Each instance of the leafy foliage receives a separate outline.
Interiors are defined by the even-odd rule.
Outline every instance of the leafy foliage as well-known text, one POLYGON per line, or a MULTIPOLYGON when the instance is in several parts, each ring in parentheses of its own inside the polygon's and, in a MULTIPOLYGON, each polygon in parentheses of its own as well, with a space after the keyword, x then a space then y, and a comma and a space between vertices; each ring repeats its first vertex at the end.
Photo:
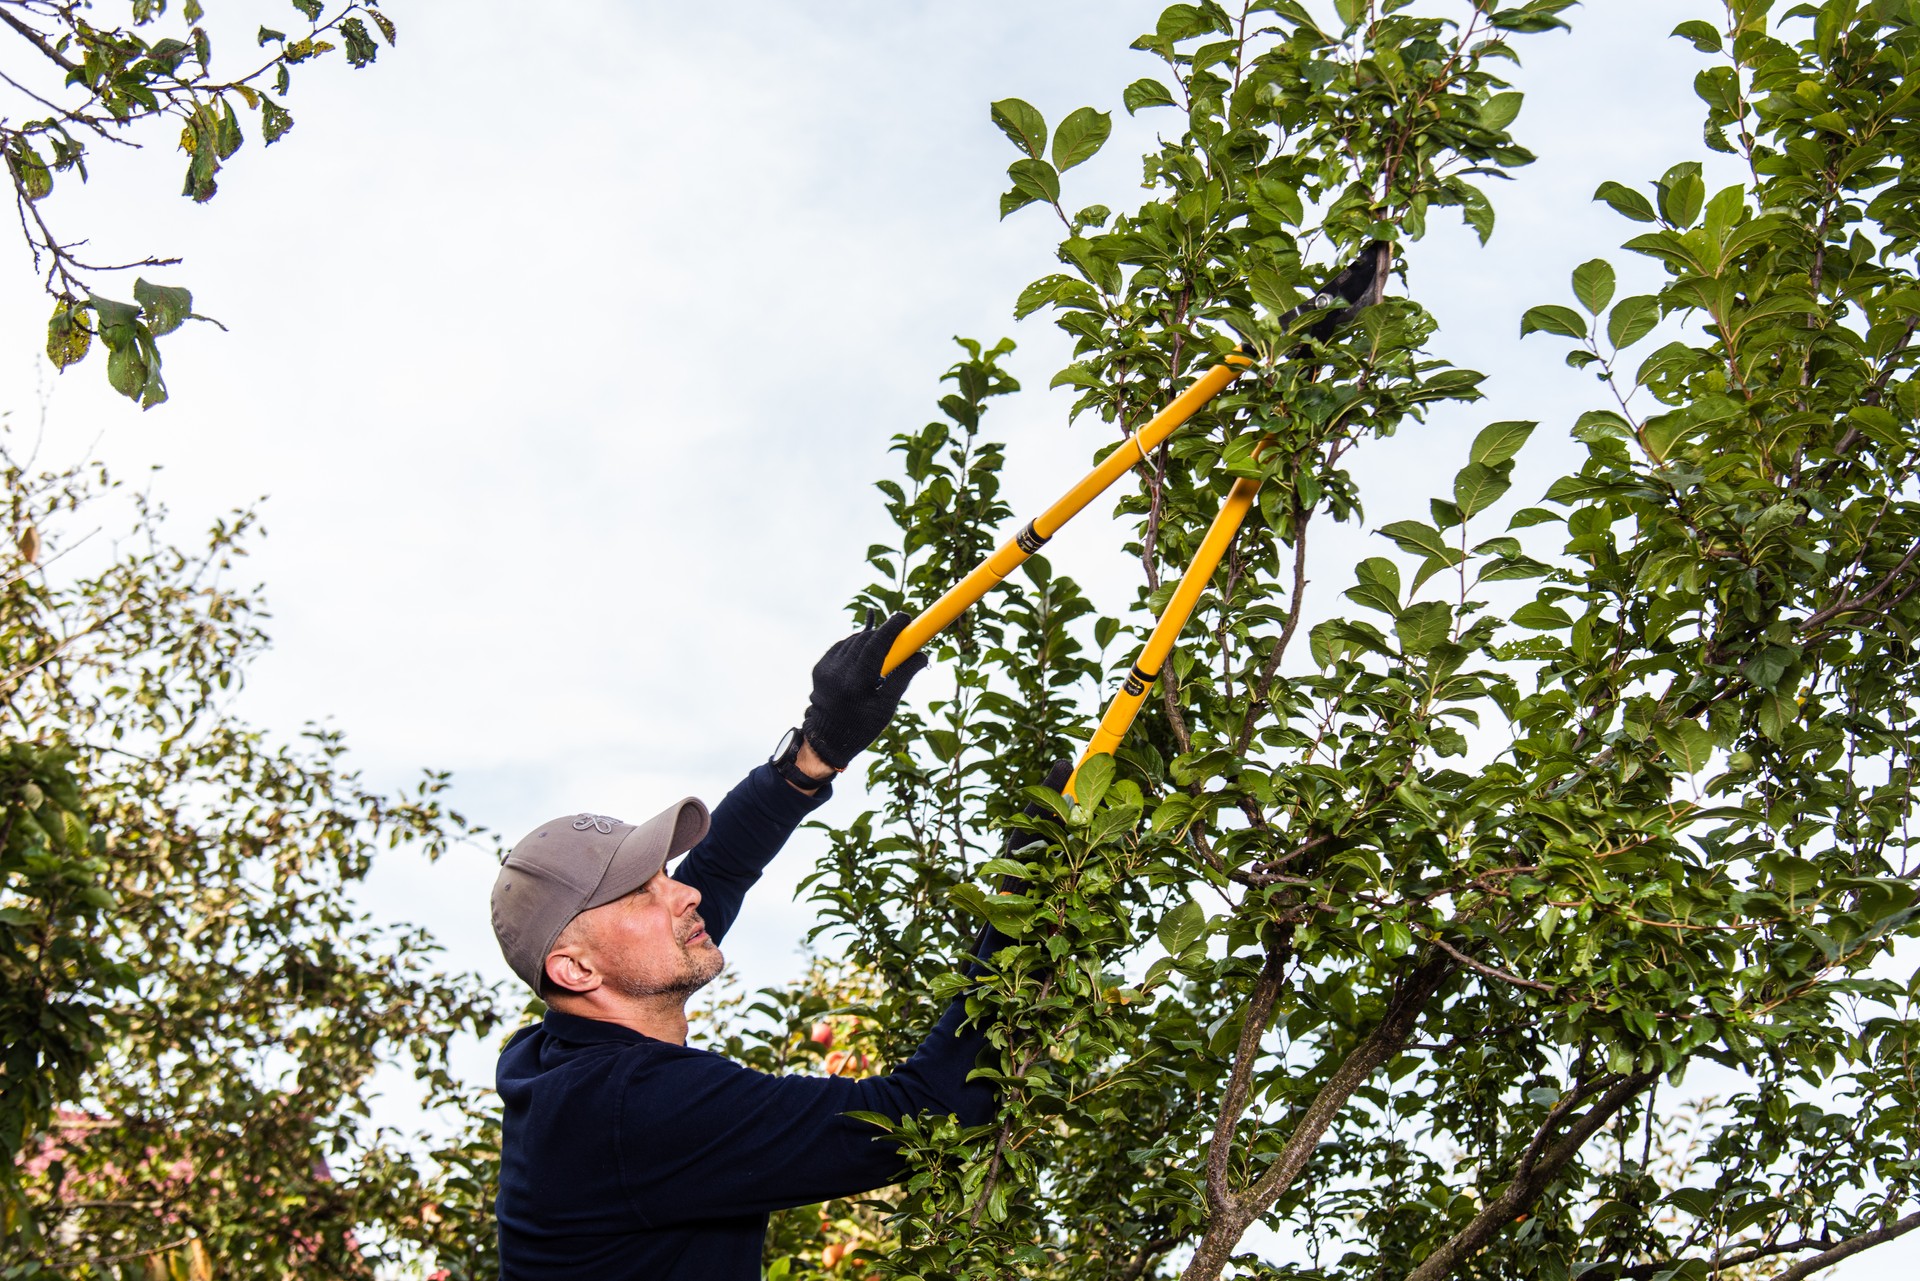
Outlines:
MULTIPOLYGON (((1069 208, 1067 171, 1103 133, 1085 108, 1051 135, 1037 106, 1007 98, 991 114, 1017 149, 1002 214, 1041 205, 1061 223, 1060 268, 1020 293, 1017 315, 1047 310, 1074 340, 1075 411, 1124 436, 1239 339, 1254 344, 1261 364, 1155 456, 1120 504, 1142 575, 1130 612, 1104 614, 1042 560, 938 643, 956 688, 898 723, 870 774, 881 804, 835 835, 814 895, 876 990, 861 1005, 894 1056, 952 992, 991 1024, 1004 1117, 976 1134, 928 1118, 899 1128, 918 1171, 890 1200, 898 1246, 875 1269, 897 1276, 1215 1276, 1655 1278, 1761 1263, 1796 1278, 1918 1226, 1915 979, 1887 978, 1896 945, 1920 933, 1911 827, 1920 544, 1912 338, 1920 311, 1911 112, 1917 14, 1906 0, 1734 1, 1721 27, 1688 22, 1679 34, 1721 60, 1699 76, 1709 144, 1745 167, 1744 179, 1713 191, 1698 160, 1599 189, 1667 279, 1653 295, 1617 297, 1615 265, 1600 256, 1574 271, 1567 299, 1515 299, 1523 331, 1566 340, 1602 399, 1569 427, 1586 460, 1516 510, 1513 466, 1536 424, 1488 424, 1425 519, 1390 522, 1338 601, 1309 602, 1309 548, 1323 522, 1364 519, 1350 457, 1362 448, 1432 464, 1394 433, 1439 406, 1471 403, 1482 379, 1436 353, 1436 324, 1415 298, 1389 299, 1323 343, 1287 315, 1365 242, 1386 240, 1412 293, 1428 215, 1451 207, 1486 240, 1494 206, 1470 180, 1524 166, 1520 98, 1493 71, 1524 36, 1561 28, 1568 3, 1338 3, 1335 27, 1292 2, 1173 4, 1136 44, 1164 69, 1125 88, 1127 110, 1168 112, 1137 209, 1069 208), (1122 674, 1235 476, 1261 480, 1259 507, 1207 590, 1146 717, 1115 758, 1090 761, 1070 800, 1027 787, 1087 729, 1095 682, 1122 674), (1707 1119, 1684 1185, 1650 1156, 1663 1108, 1698 1064, 1740 1085, 1707 1119), (1291 1270, 1240 1252, 1256 1222, 1293 1236, 1314 1262, 1291 1270), (959 964, 983 922, 1016 938, 976 989, 959 964), (1042 803, 1041 840, 1006 856, 992 831, 1024 799, 1042 803)), ((869 552, 880 578, 857 605, 923 606, 978 560, 1009 512, 996 496, 1000 450, 978 434, 986 397, 1013 389, 997 348, 968 342, 940 423, 895 438, 905 482, 881 482, 900 540, 869 552)))
POLYGON ((348 766, 340 732, 314 725, 292 742, 277 742, 235 717, 231 704, 250 660, 266 643, 257 596, 233 584, 254 520, 248 512, 215 523, 203 547, 184 551, 162 538, 163 513, 140 498, 123 504, 99 468, 43 472, 0 450, 13 557, 0 610, 7 729, 0 745, 0 1034, 5 1043, 0 1129, 8 1160, 0 1169, 0 1275, 99 1279, 158 1275, 369 1276, 376 1260, 422 1246, 454 1253, 492 1225, 471 1184, 488 1176, 484 1128, 423 1163, 406 1137, 377 1131, 367 1121, 371 1078, 382 1065, 410 1070, 429 1110, 478 1107, 448 1069, 448 1040, 458 1032, 486 1033, 498 1020, 494 994, 475 978, 444 973, 424 932, 372 926, 348 898, 379 850, 408 842, 435 855, 471 829, 442 803, 439 773, 403 794, 372 790, 348 766), (112 547, 90 546, 87 530, 132 515, 112 547))
POLYGON ((10 0, 0 6, 1 35, 17 38, 7 86, 15 96, 17 111, 0 112, 0 156, 4 156, 24 236, 54 304, 45 350, 56 369, 84 360, 97 340, 107 350, 107 377, 116 391, 148 408, 167 399, 157 340, 196 316, 188 289, 135 280, 133 304, 96 294, 92 279, 99 273, 175 265, 179 259, 150 257, 125 263, 89 262, 76 255, 85 242, 60 239, 42 208, 61 174, 86 182, 92 143, 132 145, 171 121, 187 163, 182 195, 203 203, 217 194, 219 172, 246 141, 245 114, 255 114, 263 146, 275 144, 295 123, 285 105, 295 67, 338 52, 356 69, 376 60, 380 38, 391 46, 398 30, 374 0, 352 0, 329 15, 320 0, 292 0, 282 25, 305 27, 297 36, 261 24, 256 34, 239 25, 224 29, 207 16, 200 0, 179 4, 177 24, 167 22, 168 0, 131 0, 124 24, 98 26, 91 5, 10 0), (211 25, 228 41, 245 41, 258 65, 232 79, 214 77, 211 25), (154 38, 163 26, 178 33, 154 38))

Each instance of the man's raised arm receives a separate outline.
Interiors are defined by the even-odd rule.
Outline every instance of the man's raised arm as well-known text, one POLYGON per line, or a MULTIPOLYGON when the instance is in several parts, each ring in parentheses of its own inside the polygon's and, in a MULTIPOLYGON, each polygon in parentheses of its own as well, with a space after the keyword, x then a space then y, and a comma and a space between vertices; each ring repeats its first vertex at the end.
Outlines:
POLYGON ((834 778, 884 730, 913 676, 927 665, 925 654, 915 654, 883 678, 879 669, 893 642, 910 619, 897 613, 878 627, 870 610, 865 629, 833 645, 813 667, 811 696, 800 726, 788 733, 767 763, 757 767, 713 809, 711 829, 672 873, 675 879, 702 892, 701 912, 712 937, 719 942, 736 919, 744 896, 806 815, 830 798, 834 778))

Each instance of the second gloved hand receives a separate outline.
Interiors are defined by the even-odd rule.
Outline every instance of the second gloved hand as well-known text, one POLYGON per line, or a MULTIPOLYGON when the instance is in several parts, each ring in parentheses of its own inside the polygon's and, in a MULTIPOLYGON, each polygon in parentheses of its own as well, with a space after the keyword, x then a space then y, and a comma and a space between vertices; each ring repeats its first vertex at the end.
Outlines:
POLYGON ((911 679, 929 663, 924 652, 911 655, 883 678, 880 668, 895 639, 911 620, 905 613, 895 613, 883 624, 875 628, 875 611, 869 610, 865 629, 833 645, 813 667, 811 700, 800 728, 816 753, 836 769, 844 769, 855 755, 870 746, 890 721, 911 679))

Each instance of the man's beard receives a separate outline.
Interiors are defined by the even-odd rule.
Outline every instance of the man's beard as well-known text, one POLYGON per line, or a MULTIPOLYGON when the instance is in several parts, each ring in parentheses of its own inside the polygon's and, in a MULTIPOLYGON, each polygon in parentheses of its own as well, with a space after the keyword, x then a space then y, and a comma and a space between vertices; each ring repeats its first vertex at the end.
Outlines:
MULTIPOLYGON (((629 998, 641 999, 665 996, 687 997, 706 985, 719 975, 724 965, 724 958, 717 946, 709 939, 705 945, 695 950, 686 950, 682 939, 682 956, 686 963, 680 973, 666 978, 617 973, 607 975, 608 985, 629 998)), ((698 933, 704 925, 695 925, 691 933, 698 933)))

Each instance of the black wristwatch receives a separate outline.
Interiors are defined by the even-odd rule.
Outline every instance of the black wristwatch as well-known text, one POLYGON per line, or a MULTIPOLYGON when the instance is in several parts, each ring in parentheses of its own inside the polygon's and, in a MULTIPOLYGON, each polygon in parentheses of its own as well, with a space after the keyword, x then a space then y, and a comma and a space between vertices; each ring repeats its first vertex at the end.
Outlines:
POLYGON ((831 785, 837 771, 822 778, 811 777, 797 766, 797 756, 804 739, 799 727, 789 728, 777 745, 769 762, 780 776, 794 786, 804 791, 813 792, 831 785))

